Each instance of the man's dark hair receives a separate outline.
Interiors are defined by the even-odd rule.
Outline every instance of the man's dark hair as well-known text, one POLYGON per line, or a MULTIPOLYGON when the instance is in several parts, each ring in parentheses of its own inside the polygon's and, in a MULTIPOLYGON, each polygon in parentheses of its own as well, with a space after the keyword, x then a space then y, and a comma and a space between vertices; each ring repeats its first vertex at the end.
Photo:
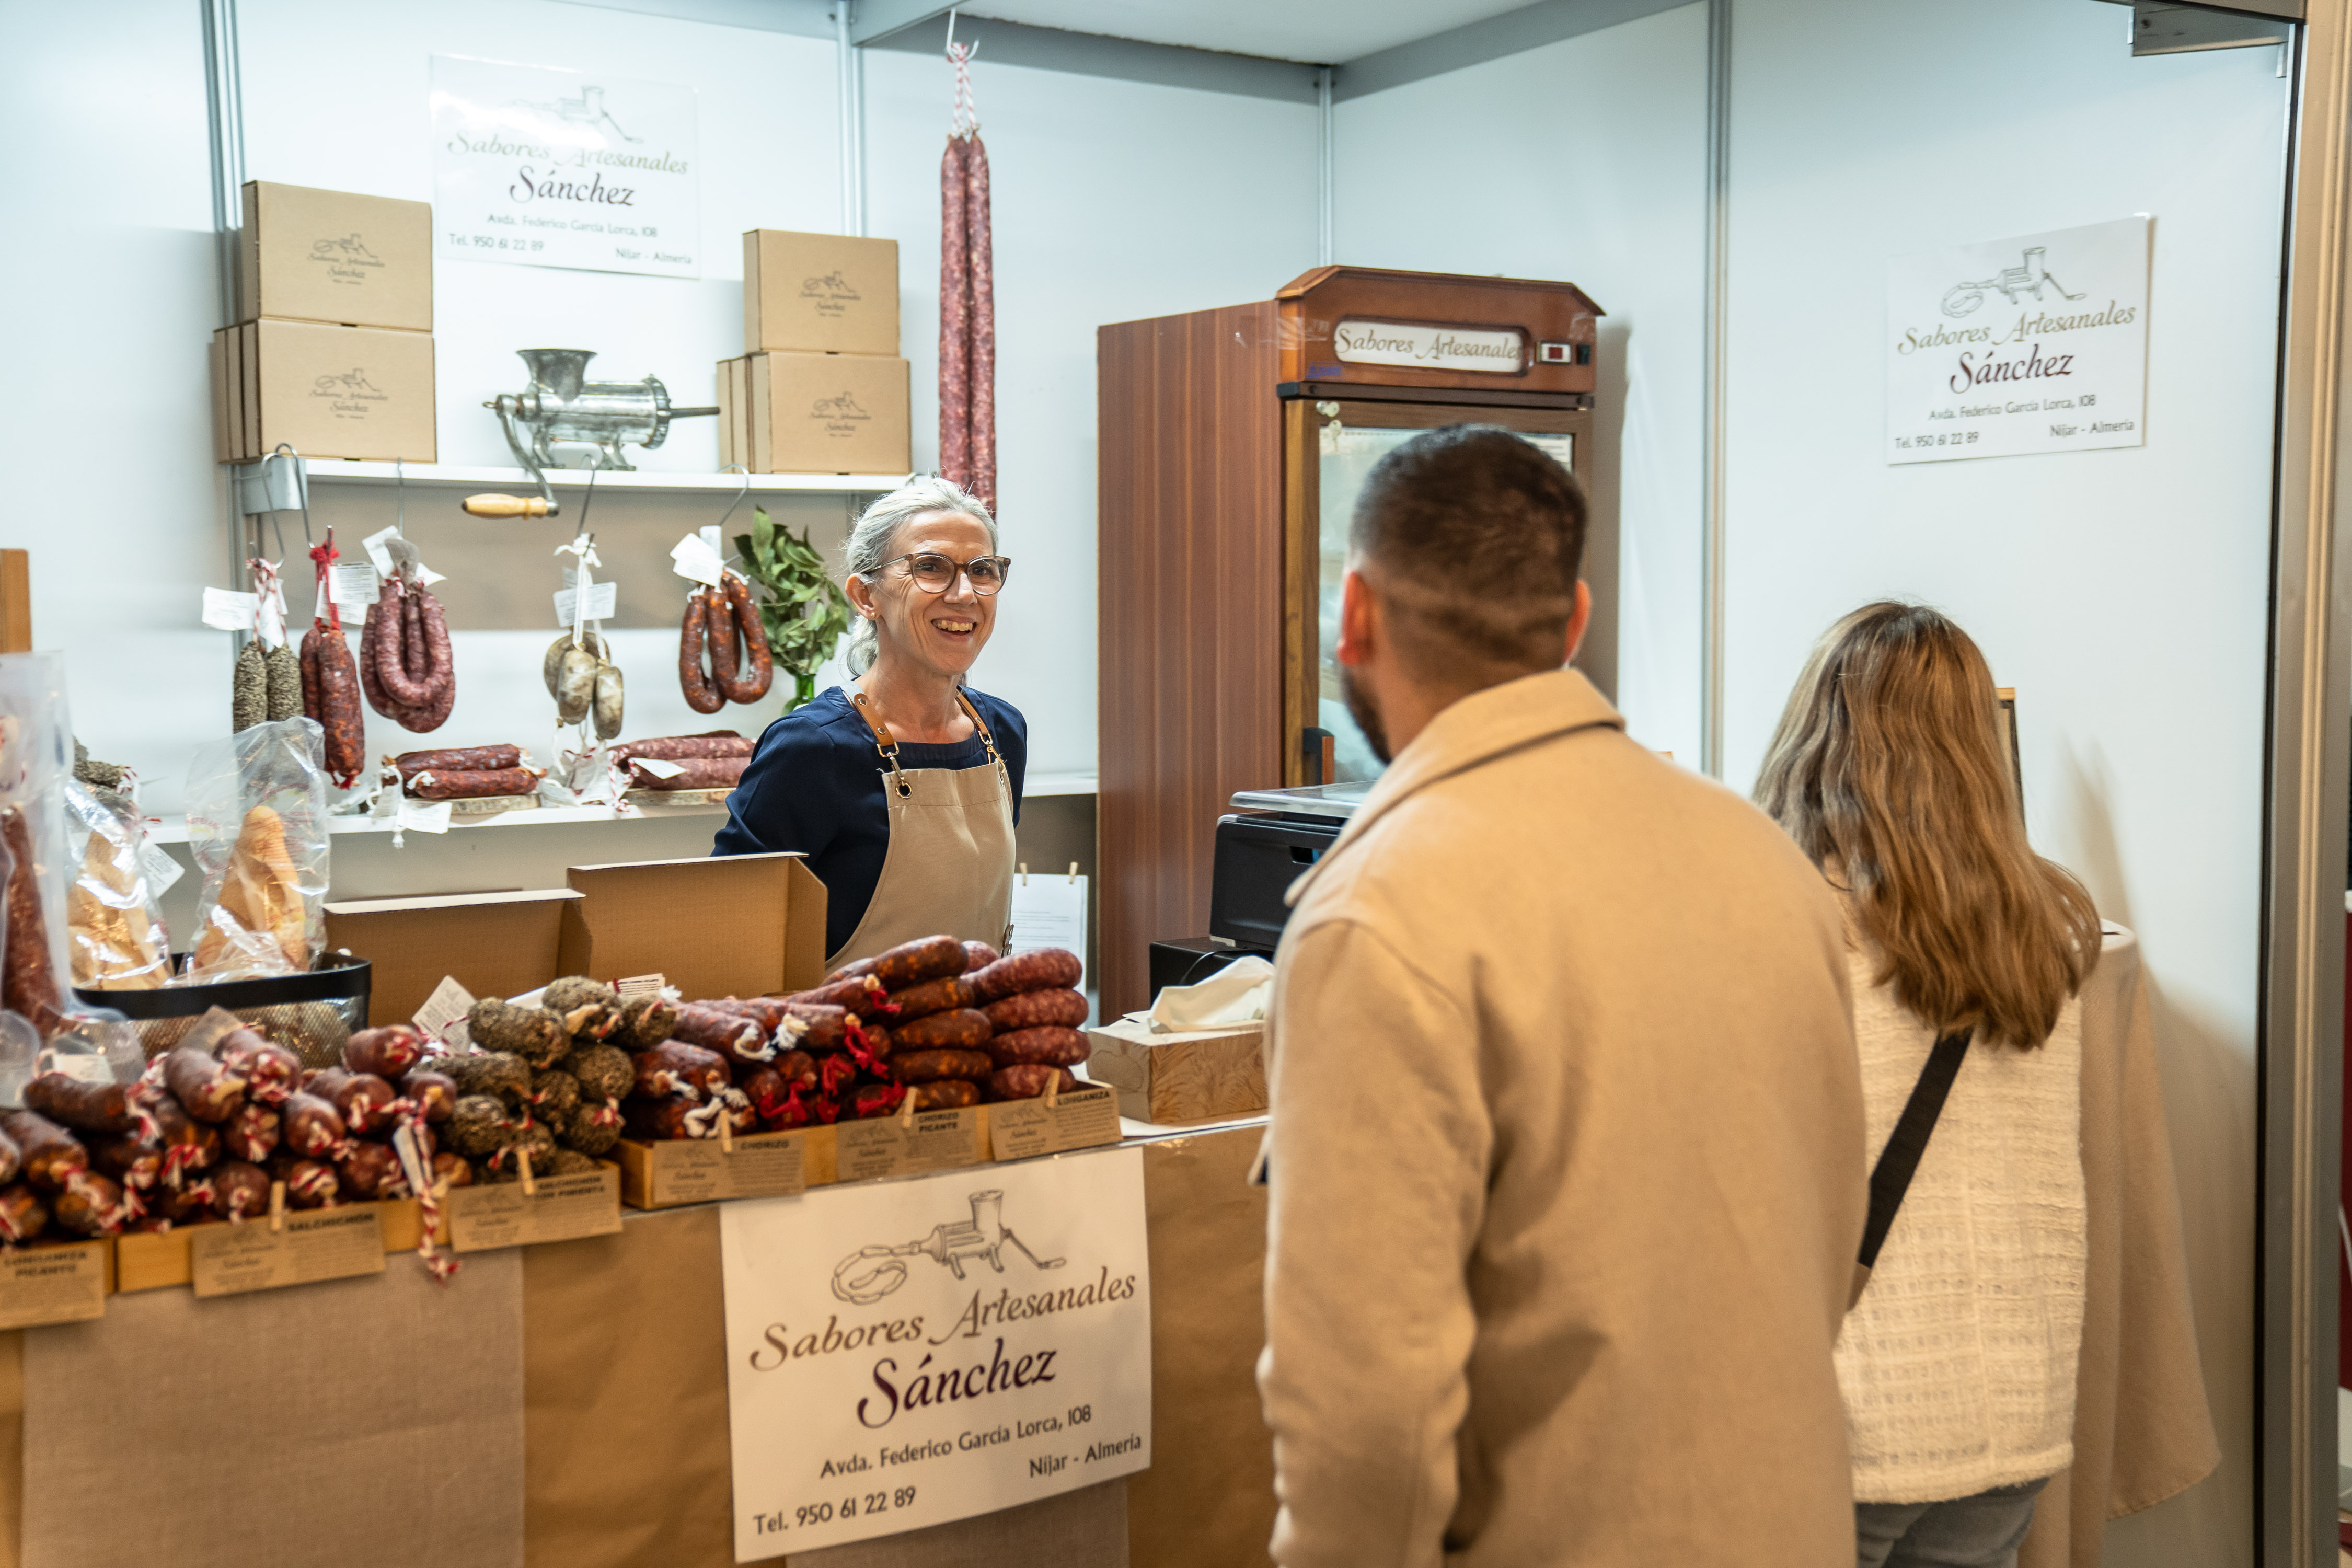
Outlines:
POLYGON ((1350 546, 1392 621, 1400 656, 1414 677, 1470 690, 1559 666, 1564 661, 1566 631, 1572 616, 1588 512, 1583 490, 1575 477, 1542 449, 1506 429, 1484 426, 1454 426, 1427 431, 1391 451, 1377 464, 1360 495, 1351 521, 1350 546))

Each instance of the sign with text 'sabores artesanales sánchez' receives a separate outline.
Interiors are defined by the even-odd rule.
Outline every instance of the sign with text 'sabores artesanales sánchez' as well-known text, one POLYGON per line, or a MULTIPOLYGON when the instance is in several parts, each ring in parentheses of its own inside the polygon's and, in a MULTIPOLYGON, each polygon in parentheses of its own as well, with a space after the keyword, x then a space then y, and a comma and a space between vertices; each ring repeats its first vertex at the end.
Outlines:
POLYGON ((1062 1156, 724 1205, 721 1214, 736 1560, 744 1563, 969 1518, 1148 1468, 1151 1419, 1150 1300, 1140 1151, 1130 1149, 1062 1156))
POLYGON ((1890 263, 1887 326, 1887 460, 1895 464, 2144 445, 2151 220, 2144 216, 2063 230, 1958 247, 1895 258, 1890 263))
POLYGON ((700 276, 696 94, 688 88, 567 70, 436 55, 432 60, 431 116, 434 146, 436 257, 689 278, 700 276))

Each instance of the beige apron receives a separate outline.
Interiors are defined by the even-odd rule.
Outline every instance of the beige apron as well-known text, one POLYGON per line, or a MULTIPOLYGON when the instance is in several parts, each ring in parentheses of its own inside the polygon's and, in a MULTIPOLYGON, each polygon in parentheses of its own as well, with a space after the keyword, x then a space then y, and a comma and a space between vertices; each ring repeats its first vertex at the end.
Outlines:
POLYGON ((901 770, 898 744, 862 693, 851 692, 852 701, 871 729, 888 775, 883 780, 890 829, 885 862, 871 901, 853 934, 827 961, 828 970, 877 953, 899 943, 943 932, 1003 948, 1008 939, 1015 852, 1009 776, 987 725, 961 689, 956 698, 972 720, 991 760, 986 767, 901 770))

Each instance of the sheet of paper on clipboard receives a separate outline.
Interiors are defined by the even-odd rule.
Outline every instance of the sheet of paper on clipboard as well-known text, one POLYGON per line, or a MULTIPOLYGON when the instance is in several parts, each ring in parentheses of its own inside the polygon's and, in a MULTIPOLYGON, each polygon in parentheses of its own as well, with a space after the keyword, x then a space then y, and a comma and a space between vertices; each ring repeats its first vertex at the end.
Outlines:
MULTIPOLYGON (((1066 873, 1041 872, 1033 875, 1024 863, 1015 874, 1011 900, 1012 935, 1009 951, 1015 953, 1045 947, 1064 948, 1085 960, 1088 879, 1077 873, 1075 862, 1066 873)), ((1083 990, 1087 983, 1083 972, 1077 988, 1083 990)))

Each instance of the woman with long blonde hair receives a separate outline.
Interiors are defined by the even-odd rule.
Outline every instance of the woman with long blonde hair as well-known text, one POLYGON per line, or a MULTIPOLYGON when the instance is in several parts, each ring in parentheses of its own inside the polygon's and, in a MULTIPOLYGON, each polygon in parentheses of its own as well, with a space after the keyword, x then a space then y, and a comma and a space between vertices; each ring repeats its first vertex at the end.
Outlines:
POLYGON ((1836 889, 1847 910, 1855 1026, 1873 1162, 1880 1157, 1936 1052, 1960 1064, 1835 1352, 1850 1426, 1860 1568, 2009 1568, 2044 1482, 2070 1463, 2087 1247, 2079 1134, 2080 989, 2101 949, 2100 919, 2082 885, 2028 845, 1990 670, 1972 639, 1935 609, 1881 602, 1847 615, 1816 646, 1781 717, 1754 794, 1836 889))

